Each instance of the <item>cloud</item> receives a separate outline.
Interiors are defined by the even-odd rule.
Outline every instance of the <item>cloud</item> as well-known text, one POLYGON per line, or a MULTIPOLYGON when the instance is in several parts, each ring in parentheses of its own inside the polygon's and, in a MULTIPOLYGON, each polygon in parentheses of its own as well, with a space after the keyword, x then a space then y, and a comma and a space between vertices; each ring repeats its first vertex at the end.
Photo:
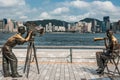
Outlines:
POLYGON ((111 21, 114 21, 115 19, 112 18, 115 17, 119 17, 117 18, 116 18, 116 22, 120 17, 120 15, 118 14, 120 11, 120 7, 114 5, 112 2, 108 1, 101 2, 99 1, 93 1, 95 2, 91 3, 92 4, 91 8, 91 12, 92 11, 95 13, 96 13, 95 17, 99 16, 97 17, 99 18, 105 16, 110 16, 111 21), (93 11, 92 9, 94 7, 93 11))
POLYGON ((116 12, 118 10, 117 6, 113 5, 114 4, 110 1, 102 1, 104 2, 100 1, 96 1, 90 2, 82 1, 76 0, 78 1, 71 1, 69 6, 75 7, 80 9, 81 10, 93 11, 96 10, 104 11, 108 12, 106 11, 111 12, 116 12))
POLYGON ((88 2, 76 0, 77 1, 72 1, 70 2, 70 6, 76 7, 81 9, 84 8, 88 8, 90 6, 88 2))
POLYGON ((120 15, 118 14, 120 11, 120 6, 118 6, 114 5, 111 1, 95 1, 89 2, 78 0, 69 2, 70 4, 69 5, 72 9, 73 7, 77 10, 78 10, 79 13, 81 10, 82 14, 76 15, 76 17, 81 16, 91 17, 101 19, 102 21, 103 16, 110 16, 111 21, 114 21, 116 19, 112 19, 117 16, 116 20, 118 20, 120 17, 120 15))
POLYGON ((64 19, 67 21, 72 22, 76 21, 78 17, 73 15, 69 16, 64 16, 64 19))
POLYGON ((1 3, 0 7, 9 7, 20 6, 25 5, 25 4, 24 0, 0 0, 0 5, 1 3))
POLYGON ((64 13, 69 12, 69 8, 63 7, 59 7, 61 8, 57 8, 50 13, 55 14, 60 14, 64 13))
POLYGON ((86 9, 86 10, 90 11, 88 10, 96 10, 107 11, 111 11, 109 12, 114 11, 118 10, 116 9, 118 8, 114 5, 113 5, 111 1, 97 1, 89 2, 77 0, 75 1, 71 1, 69 5, 70 6, 78 8, 82 10, 86 9))
POLYGON ((21 20, 26 21, 24 20, 29 20, 35 17, 35 14, 39 12, 38 11, 36 8, 31 8, 30 5, 29 5, 24 1, 26 0, 0 0, 0 5, 1 3, 0 7, 1 11, 0 9, 0 15, 1 13, 0 17, 1 19, 4 18, 10 18, 16 20, 21 20), (28 16, 25 16, 26 15, 28 16))
POLYGON ((50 17, 50 15, 46 12, 44 12, 40 14, 39 18, 42 19, 49 19, 50 17))
POLYGON ((90 6, 96 8, 95 9, 104 11, 109 12, 116 12, 118 10, 116 6, 115 6, 109 1, 102 2, 98 1, 94 1, 92 4, 91 2, 92 6, 90 6), (96 6, 97 7, 95 7, 95 6, 96 6))
POLYGON ((103 16, 110 16, 110 20, 113 21, 118 21, 120 18, 119 11, 120 13, 120 7, 119 5, 117 6, 114 4, 109 0, 105 1, 95 0, 87 2, 86 0, 65 0, 58 2, 53 2, 50 0, 48 0, 46 4, 43 5, 44 2, 45 4, 45 1, 41 2, 42 5, 36 6, 35 7, 31 6, 32 5, 25 2, 27 1, 23 0, 0 0, 0 18, 9 18, 17 20, 28 20, 45 19, 58 19, 68 21, 78 21, 82 19, 87 17, 96 18, 102 20, 103 18, 103 16))
POLYGON ((17 19, 18 21, 19 17, 19 16, 23 16, 25 14, 24 9, 27 9, 27 7, 24 0, 0 0, 0 5, 1 3, 0 7, 1 11, 0 9, 0 15, 1 13, 0 18, 6 18, 17 19))
POLYGON ((29 17, 27 16, 20 16, 20 19, 27 19, 29 17))
POLYGON ((118 6, 114 5, 111 1, 99 1, 95 0, 91 2, 84 1, 78 0, 74 0, 72 1, 60 3, 56 3, 60 5, 58 6, 60 7, 56 8, 57 6, 54 7, 53 10, 47 11, 48 18, 47 16, 43 18, 47 18, 45 19, 50 18, 59 19, 67 21, 78 21, 82 19, 87 17, 94 18, 98 19, 103 20, 103 17, 106 16, 110 16, 110 20, 112 21, 116 21, 114 20, 118 21, 120 17, 119 13, 120 11, 120 6, 118 6), (48 14, 49 12, 49 16, 48 14))

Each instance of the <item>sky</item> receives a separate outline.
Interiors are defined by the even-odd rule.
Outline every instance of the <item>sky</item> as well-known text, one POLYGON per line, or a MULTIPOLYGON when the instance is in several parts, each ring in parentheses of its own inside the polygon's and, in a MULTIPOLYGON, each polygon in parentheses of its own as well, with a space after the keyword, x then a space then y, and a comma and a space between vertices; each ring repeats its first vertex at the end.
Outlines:
POLYGON ((9 18, 15 20, 24 21, 37 20, 50 19, 54 19, 63 20, 69 22, 75 22, 85 18, 93 18, 98 19, 102 21, 103 21, 103 16, 110 16, 110 21, 113 22, 120 20, 120 4, 119 0, 0 0, 0 19, 7 18, 9 18))

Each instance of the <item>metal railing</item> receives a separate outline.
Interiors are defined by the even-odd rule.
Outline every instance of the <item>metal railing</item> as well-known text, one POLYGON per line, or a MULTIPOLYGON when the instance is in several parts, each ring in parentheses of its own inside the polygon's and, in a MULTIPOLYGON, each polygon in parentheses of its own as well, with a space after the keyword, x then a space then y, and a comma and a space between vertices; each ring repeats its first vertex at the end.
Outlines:
MULTIPOLYGON (((72 53, 73 52, 72 49, 104 49, 104 47, 102 46, 36 46, 36 49, 69 49, 70 54, 65 58, 69 58, 68 57, 70 58, 70 62, 72 63, 72 58, 73 60, 72 53)), ((27 46, 19 46, 21 47, 18 46, 13 49, 27 49, 27 46)), ((1 49, 1 45, 0 47, 1 49)))

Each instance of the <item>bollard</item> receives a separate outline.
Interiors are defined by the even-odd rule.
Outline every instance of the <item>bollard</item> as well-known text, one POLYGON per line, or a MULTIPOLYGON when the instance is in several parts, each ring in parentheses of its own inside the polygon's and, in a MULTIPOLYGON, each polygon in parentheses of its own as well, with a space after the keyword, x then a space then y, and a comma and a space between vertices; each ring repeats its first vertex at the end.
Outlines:
POLYGON ((70 48, 70 61, 72 64, 72 48, 70 48))

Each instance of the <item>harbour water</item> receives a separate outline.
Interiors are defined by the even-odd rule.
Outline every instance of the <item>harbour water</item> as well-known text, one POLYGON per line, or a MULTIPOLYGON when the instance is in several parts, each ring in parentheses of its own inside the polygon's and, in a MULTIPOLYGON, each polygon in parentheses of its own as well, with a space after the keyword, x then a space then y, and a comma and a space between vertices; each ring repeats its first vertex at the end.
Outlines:
MULTIPOLYGON (((67 33, 61 32, 59 33, 46 33, 42 36, 37 35, 36 37, 35 35, 35 45, 40 46, 38 45, 43 46, 97 46, 95 45, 100 46, 104 46, 104 42, 102 41, 96 41, 95 43, 94 38, 97 37, 104 37, 106 36, 105 33, 94 33, 96 34, 90 33, 67 33)), ((16 33, 0 33, 0 45, 3 45, 9 37, 15 34, 16 33)), ((119 41, 120 43, 120 34, 114 34, 115 36, 119 41)), ((23 44, 26 45, 27 45, 27 43, 23 44)))

